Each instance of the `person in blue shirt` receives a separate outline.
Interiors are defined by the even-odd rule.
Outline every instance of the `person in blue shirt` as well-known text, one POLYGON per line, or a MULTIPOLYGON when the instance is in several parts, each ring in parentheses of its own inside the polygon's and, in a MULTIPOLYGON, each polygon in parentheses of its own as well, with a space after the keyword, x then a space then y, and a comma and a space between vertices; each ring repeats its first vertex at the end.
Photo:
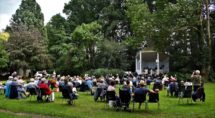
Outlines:
POLYGON ((145 88, 145 83, 142 79, 139 83, 139 88, 137 88, 134 90, 134 94, 144 94, 142 93, 146 94, 150 92, 153 93, 155 92, 152 90, 147 89, 149 88, 145 88))

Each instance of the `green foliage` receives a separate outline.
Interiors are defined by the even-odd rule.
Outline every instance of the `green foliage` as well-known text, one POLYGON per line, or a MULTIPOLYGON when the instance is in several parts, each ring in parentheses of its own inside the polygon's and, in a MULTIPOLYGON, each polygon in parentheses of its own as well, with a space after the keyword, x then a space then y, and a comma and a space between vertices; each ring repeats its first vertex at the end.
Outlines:
POLYGON ((124 72, 123 70, 117 69, 111 69, 103 68, 99 68, 97 69, 93 69, 85 72, 84 74, 89 74, 90 76, 94 76, 98 78, 99 77, 108 75, 112 74, 110 75, 116 76, 118 73, 119 76, 123 76, 124 72))
POLYGON ((104 33, 105 37, 107 37, 107 39, 111 39, 117 41, 121 41, 126 39, 131 33, 129 20, 125 12, 126 10, 126 5, 125 7, 126 1, 127 0, 111 0, 102 10, 100 14, 101 14, 99 18, 99 22, 100 22, 102 26, 102 30, 104 33))
POLYGON ((101 32, 101 25, 96 22, 91 22, 93 23, 86 24, 82 24, 82 25, 77 27, 71 35, 72 39, 72 43, 81 51, 83 51, 83 53, 85 53, 84 59, 85 58, 87 63, 83 64, 84 65, 86 66, 86 69, 93 68, 95 68, 95 63, 96 49, 97 48, 96 46, 99 41, 103 40, 103 36, 101 32))
POLYGON ((213 69, 209 72, 208 80, 211 82, 215 82, 215 73, 213 69))
POLYGON ((209 61, 208 49, 205 36, 206 32, 203 30, 205 26, 202 23, 200 18, 201 14, 201 0, 194 1, 186 0, 178 0, 177 3, 173 2, 172 4, 169 0, 160 0, 155 2, 156 10, 151 13, 147 4, 140 0, 128 0, 127 4, 128 8, 127 10, 127 14, 131 20, 131 26, 133 33, 132 37, 130 42, 135 46, 140 45, 140 42, 146 40, 149 46, 154 48, 156 50, 167 53, 170 57, 170 65, 172 71, 179 71, 197 69, 204 70, 209 61))
POLYGON ((41 11, 41 9, 39 5, 36 1, 37 0, 22 0, 20 7, 16 10, 16 12, 12 17, 11 21, 11 25, 19 25, 23 24, 27 26, 31 26, 32 25, 37 28, 39 28, 40 32, 43 28, 44 24, 44 17, 41 11))
POLYGON ((3 41, 1 39, 0 41, 0 69, 4 68, 8 66, 9 59, 8 54, 5 49, 3 45, 3 41))
POLYGON ((101 40, 103 38, 101 32, 101 25, 96 22, 91 22, 93 23, 85 24, 83 22, 83 24, 77 27, 76 28, 72 34, 72 39, 73 43, 79 47, 83 47, 83 46, 87 48, 94 48, 95 45, 97 41, 101 40))
POLYGON ((71 32, 78 26, 82 24, 82 23, 86 23, 87 24, 95 21, 98 20, 99 16, 101 15, 100 13, 103 8, 110 2, 106 0, 69 0, 71 1, 67 4, 65 4, 63 12, 68 16, 68 20, 71 32))
POLYGON ((172 75, 176 76, 176 77, 178 81, 183 81, 181 80, 186 81, 187 79, 191 79, 191 71, 190 73, 188 72, 171 72, 169 73, 168 74, 168 75, 172 75))
POLYGON ((12 26, 11 29, 11 33, 10 31, 11 36, 8 42, 6 42, 6 49, 9 54, 10 63, 11 69, 17 70, 19 69, 23 69, 23 70, 27 69, 38 70, 45 69, 51 67, 50 55, 48 55, 44 41, 42 38, 41 34, 38 29, 33 27, 29 28, 28 28, 24 25, 19 25, 15 26, 12 26))
POLYGON ((97 67, 102 68, 116 68, 124 70, 127 70, 127 68, 129 65, 128 61, 128 57, 126 53, 127 49, 125 45, 121 43, 116 43, 118 42, 105 40, 101 42, 99 42, 98 47, 98 49, 96 57, 97 67))
POLYGON ((51 54, 53 58, 53 68, 57 71, 62 71, 63 66, 65 66, 64 63, 66 57, 69 51, 72 46, 70 38, 67 36, 66 29, 66 19, 59 14, 57 14, 53 16, 50 21, 46 26, 47 31, 48 43, 48 48, 49 54, 51 54))

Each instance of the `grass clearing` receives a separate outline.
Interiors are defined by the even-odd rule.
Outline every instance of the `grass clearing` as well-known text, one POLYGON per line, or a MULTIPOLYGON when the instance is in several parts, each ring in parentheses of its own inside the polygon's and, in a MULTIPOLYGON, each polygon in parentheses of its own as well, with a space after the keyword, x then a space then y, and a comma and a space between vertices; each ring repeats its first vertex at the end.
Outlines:
MULTIPOLYGON (((54 103, 38 103, 34 97, 30 102, 30 99, 14 100, 7 99, 2 95, 0 95, 0 109, 9 111, 14 113, 4 112, 0 111, 0 117, 12 117, 16 116, 19 117, 23 117, 15 113, 27 113, 26 117, 30 115, 34 116, 34 114, 38 114, 42 116, 61 117, 78 118, 133 118, 139 117, 156 118, 186 118, 188 117, 193 118, 215 118, 215 99, 214 101, 215 96, 214 92, 215 88, 215 83, 207 83, 205 85, 206 99, 206 103, 196 102, 198 103, 187 104, 185 99, 184 103, 178 104, 178 98, 172 97, 166 97, 166 90, 160 91, 160 109, 157 109, 157 104, 149 104, 149 109, 147 112, 144 108, 144 105, 142 105, 142 109, 140 110, 137 109, 137 104, 135 111, 130 113, 129 112, 121 111, 117 112, 110 108, 105 108, 105 103, 101 102, 94 102, 93 97, 89 95, 89 92, 79 92, 79 98, 73 106, 67 105, 66 101, 63 101, 60 93, 56 93, 56 99, 54 103)), ((132 104, 130 104, 130 108, 133 108, 132 104)))

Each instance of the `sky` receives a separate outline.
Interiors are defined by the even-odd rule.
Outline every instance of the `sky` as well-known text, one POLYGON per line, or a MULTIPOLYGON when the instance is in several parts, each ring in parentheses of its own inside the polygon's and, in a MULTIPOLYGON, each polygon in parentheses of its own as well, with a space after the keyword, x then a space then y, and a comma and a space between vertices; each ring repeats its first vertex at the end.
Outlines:
MULTIPOLYGON (((45 24, 50 20, 52 16, 58 13, 61 13, 62 16, 64 16, 66 15, 62 13, 64 6, 64 4, 69 2, 69 0, 36 0, 39 5, 40 5, 42 12, 44 15, 45 24)), ((9 26, 9 22, 13 14, 15 13, 16 9, 18 9, 20 4, 21 4, 21 0, 0 0, 0 31, 6 27, 8 24, 9 26)))

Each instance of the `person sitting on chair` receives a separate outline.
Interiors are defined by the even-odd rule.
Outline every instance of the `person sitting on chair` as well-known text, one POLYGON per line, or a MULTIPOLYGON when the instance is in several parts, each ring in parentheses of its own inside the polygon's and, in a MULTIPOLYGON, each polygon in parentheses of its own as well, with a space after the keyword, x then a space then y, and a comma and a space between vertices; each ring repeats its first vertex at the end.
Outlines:
POLYGON ((129 80, 126 80, 126 81, 122 87, 122 90, 128 90, 130 93, 131 94, 133 89, 131 85, 129 80))
POLYGON ((115 82, 113 81, 111 81, 110 84, 107 89, 108 92, 115 92, 115 100, 116 100, 114 105, 114 102, 110 101, 108 101, 110 106, 113 106, 117 108, 118 111, 118 109, 121 105, 119 97, 116 95, 115 82))
MULTIPOLYGON (((135 99, 138 95, 147 95, 149 93, 156 93, 152 90, 147 89, 149 88, 145 88, 145 83, 142 79, 139 83, 139 88, 136 88, 134 91, 133 98, 135 99)), ((134 102, 139 102, 139 110, 141 106, 141 103, 145 101, 146 99, 147 98, 142 98, 142 96, 141 97, 142 100, 140 101, 136 101, 134 102)))
POLYGON ((9 97, 10 93, 10 86, 12 82, 13 78, 12 76, 9 76, 7 81, 6 82, 4 89, 5 89, 5 96, 8 97, 9 97))
POLYGON ((145 88, 145 83, 142 79, 139 83, 139 88, 136 88, 134 91, 134 95, 137 94, 141 94, 145 93, 146 94, 150 92, 153 93, 155 92, 152 90, 147 89, 149 88, 145 88))
POLYGON ((36 84, 34 79, 32 78, 31 78, 29 83, 24 85, 24 87, 25 87, 27 91, 31 93, 30 90, 30 89, 34 90, 34 93, 31 94, 38 94, 38 85, 36 84))
POLYGON ((21 98, 25 98, 29 96, 29 93, 27 93, 25 88, 24 87, 24 81, 20 79, 20 81, 18 81, 17 89, 18 91, 18 98, 20 99, 21 98), (24 95, 24 96, 23 97, 23 95, 24 95))
POLYGON ((76 90, 75 92, 72 82, 69 82, 68 79, 65 79, 64 82, 64 87, 68 90, 69 96, 68 104, 72 104, 72 101, 75 99, 77 99, 77 95, 75 94, 76 90))
POLYGON ((95 95, 93 94, 95 93, 98 86, 97 85, 97 80, 95 79, 93 79, 93 85, 91 91, 91 95, 95 95))
POLYGON ((51 101, 53 101, 52 98, 51 93, 52 95, 52 91, 51 90, 45 82, 47 80, 44 78, 42 78, 40 84, 37 86, 41 89, 44 89, 45 90, 45 94, 49 96, 50 97, 51 95, 51 101))

